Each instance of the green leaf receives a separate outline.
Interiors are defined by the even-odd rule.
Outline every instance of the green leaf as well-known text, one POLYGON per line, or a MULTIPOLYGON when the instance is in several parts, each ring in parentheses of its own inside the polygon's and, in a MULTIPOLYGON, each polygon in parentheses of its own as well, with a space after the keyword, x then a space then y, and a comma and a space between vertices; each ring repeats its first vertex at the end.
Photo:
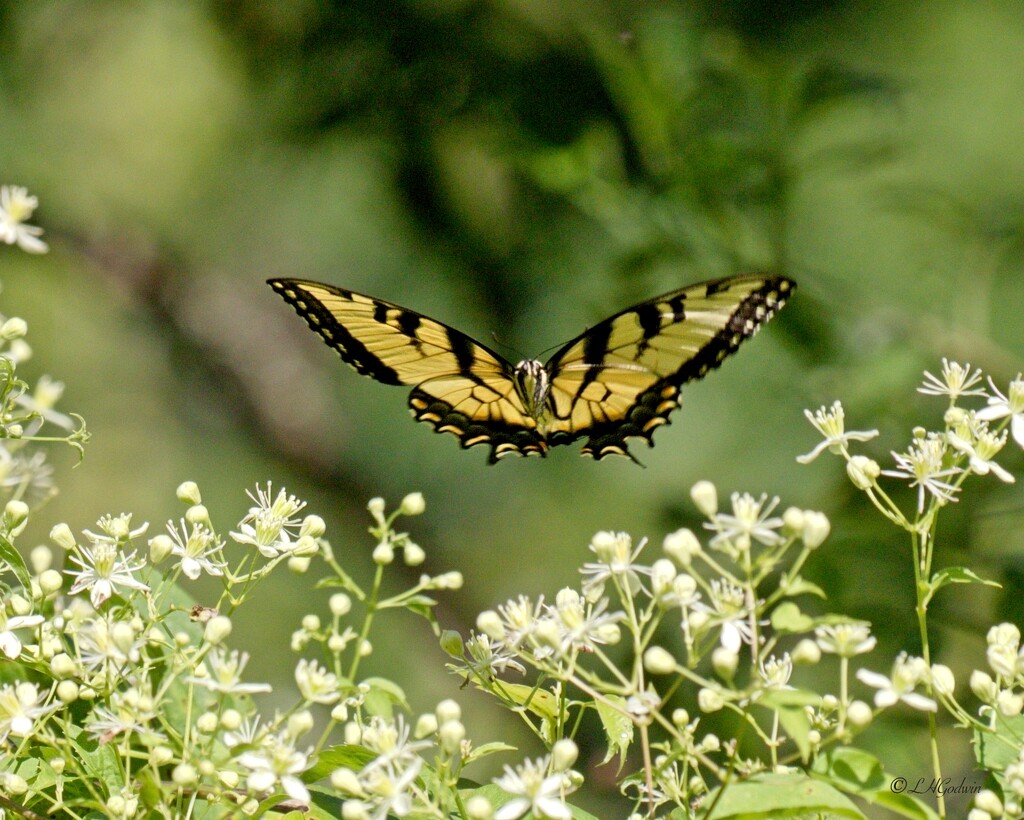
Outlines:
POLYGON ((416 614, 420 615, 432 623, 435 621, 434 609, 437 605, 437 601, 425 595, 419 594, 406 599, 401 604, 401 606, 416 614))
POLYGON ((307 783, 313 783, 329 776, 336 768, 348 768, 357 772, 378 756, 362 746, 345 744, 339 744, 324 749, 319 753, 313 766, 302 773, 302 780, 307 783))
POLYGON ((704 801, 703 806, 713 807, 708 816, 714 820, 795 817, 803 817, 816 813, 837 815, 842 817, 861 818, 865 817, 848 798, 830 784, 801 773, 758 775, 738 783, 728 784, 711 792, 704 801))
POLYGON ((409 709, 404 690, 394 682, 382 677, 369 677, 362 682, 371 688, 365 697, 364 707, 368 714, 390 719, 393 714, 393 708, 396 703, 404 708, 409 709))
POLYGON ((905 792, 894 791, 894 785, 901 779, 887 774, 879 760, 868 752, 848 747, 843 747, 832 750, 818 758, 813 767, 813 771, 844 792, 854 794, 875 805, 881 806, 898 815, 919 820, 937 820, 937 814, 929 806, 912 795, 905 792))
POLYGON ((812 582, 807 580, 800 576, 796 576, 788 581, 785 586, 785 591, 788 596, 793 596, 807 594, 813 595, 824 600, 827 599, 827 595, 822 588, 812 582))
POLYGON ((20 554, 6 537, 0 535, 0 562, 3 562, 15 575, 19 583, 26 591, 31 590, 31 578, 27 566, 20 554))
POLYGON ((1002 786, 1003 783, 1003 772, 1009 764, 1018 760, 1018 752, 1021 747, 1024 736, 1024 715, 1009 717, 998 715, 994 731, 975 730, 973 739, 976 759, 980 767, 993 773, 1002 786))
POLYGON ((620 765, 624 762, 625 756, 634 738, 634 724, 627 715, 623 713, 625 706, 625 700, 618 696, 609 695, 604 699, 595 700, 595 706, 603 726, 608 747, 607 753, 601 763, 606 763, 617 754, 620 756, 620 765))
POLYGON ((492 692, 505 700, 509 700, 545 720, 554 721, 558 714, 558 702, 554 695, 549 691, 532 686, 501 681, 496 683, 493 689, 484 687, 479 681, 474 681, 477 687, 492 692))
POLYGON ((500 742, 491 742, 473 748, 469 756, 466 760, 467 764, 473 762, 491 754, 509 751, 517 751, 516 747, 500 742))
POLYGON ((802 633, 810 631, 815 625, 815 620, 802 613, 795 603, 787 601, 778 605, 772 612, 770 618, 773 629, 781 633, 802 633))
POLYGON ((944 586, 955 583, 977 583, 1001 589, 1000 583, 979 576, 973 571, 964 567, 947 567, 934 574, 929 584, 930 589, 932 594, 944 586))
POLYGON ((762 694, 756 705, 765 706, 778 714, 780 723, 788 736, 795 742, 805 763, 809 758, 811 749, 809 737, 811 726, 805 707, 820 705, 821 697, 817 693, 796 689, 784 689, 782 690, 770 690, 762 694))

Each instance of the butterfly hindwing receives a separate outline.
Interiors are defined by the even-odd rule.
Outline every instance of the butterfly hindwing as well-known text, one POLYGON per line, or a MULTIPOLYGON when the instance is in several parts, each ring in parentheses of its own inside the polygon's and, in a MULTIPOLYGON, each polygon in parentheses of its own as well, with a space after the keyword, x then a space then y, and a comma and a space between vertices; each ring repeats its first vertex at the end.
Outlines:
POLYGON ((316 282, 276 278, 268 283, 290 304, 316 333, 358 372, 385 384, 414 386, 408 402, 415 419, 430 423, 436 431, 454 433, 464 448, 485 443, 491 445, 490 461, 511 452, 544 455, 548 445, 537 432, 537 421, 528 415, 511 379, 512 366, 500 356, 464 334, 440 322, 389 302, 316 282))
POLYGON ((683 383, 702 377, 732 353, 782 306, 795 286, 790 279, 771 276, 742 276, 702 283, 674 291, 631 307, 601 322, 567 344, 553 356, 546 366, 551 378, 550 415, 546 428, 552 445, 589 436, 582 452, 598 459, 610 454, 630 456, 625 439, 636 436, 651 443, 654 429, 669 422, 669 415, 678 405, 678 391, 683 383))

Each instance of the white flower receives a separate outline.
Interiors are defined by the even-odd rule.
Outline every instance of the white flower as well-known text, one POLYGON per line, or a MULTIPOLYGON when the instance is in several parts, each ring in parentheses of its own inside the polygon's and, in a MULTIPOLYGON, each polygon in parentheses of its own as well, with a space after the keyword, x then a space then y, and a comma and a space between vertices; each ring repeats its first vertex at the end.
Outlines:
POLYGON ((709 605, 697 600, 693 603, 692 610, 709 616, 712 623, 717 622, 721 627, 720 641, 722 646, 734 653, 738 653, 743 643, 751 644, 754 638, 754 632, 750 620, 750 614, 743 589, 723 578, 712 580, 709 593, 709 605))
POLYGON ((291 798, 309 804, 311 794, 297 775, 305 770, 309 764, 308 753, 296 751, 293 740, 284 732, 274 735, 265 737, 259 749, 247 751, 237 757, 236 762, 250 771, 247 781, 248 788, 255 793, 267 793, 278 783, 291 798))
POLYGON ((48 249, 47 244, 38 238, 43 232, 41 228, 25 224, 38 205, 38 199, 34 196, 29 196, 25 187, 5 186, 0 187, 0 241, 10 245, 15 243, 22 249, 31 253, 45 253, 48 249))
POLYGON ((141 695, 137 688, 113 693, 110 700, 111 709, 98 705, 94 707, 93 717, 86 725, 86 730, 102 742, 108 742, 119 734, 147 734, 149 741, 156 737, 162 737, 148 728, 148 724, 155 718, 156 714, 152 698, 147 695, 141 695))
POLYGON ((298 662, 295 671, 295 678, 300 692, 307 701, 323 704, 331 704, 338 700, 340 696, 338 677, 324 667, 319 665, 314 661, 303 659, 298 662))
POLYGON ((942 358, 942 376, 941 380, 928 371, 924 372, 924 382, 922 387, 918 388, 918 392, 927 395, 946 395, 953 401, 962 396, 987 396, 985 389, 972 389, 981 379, 981 369, 975 369, 972 373, 970 364, 961 365, 942 358))
POLYGON ((505 645, 512 649, 516 649, 529 637, 536 631, 539 617, 543 609, 543 597, 539 597, 535 604, 526 595, 521 595, 517 600, 509 600, 506 604, 497 606, 497 610, 502 619, 505 634, 504 641, 505 645))
POLYGON ((187 676, 184 681, 221 693, 228 694, 259 693, 270 692, 272 687, 265 683, 241 683, 241 676, 249 659, 248 653, 235 650, 228 652, 218 647, 211 649, 205 661, 209 673, 205 676, 187 676))
POLYGON ((433 744, 431 740, 410 741, 410 728, 400 714, 393 722, 379 717, 372 718, 362 735, 362 745, 379 755, 364 767, 361 774, 364 775, 372 770, 390 767, 404 769, 423 761, 417 756, 420 750, 430 748, 433 744))
POLYGON ((40 704, 46 695, 41 695, 36 685, 28 682, 19 682, 13 685, 8 684, 0 687, 0 744, 4 743, 9 736, 26 737, 32 733, 36 720, 53 710, 54 706, 47 706, 40 704))
POLYGON ((784 653, 781 659, 773 655, 766 660, 762 660, 759 666, 759 673, 767 688, 772 689, 789 689, 788 685, 793 669, 793 663, 789 653, 784 653))
POLYGON ((104 515, 96 523, 101 532, 96 533, 87 529, 82 531, 94 545, 102 544, 121 545, 125 544, 145 533, 148 528, 148 521, 133 530, 131 526, 132 513, 123 513, 117 516, 104 515))
POLYGON ((986 475, 990 472, 1006 483, 1015 483, 1015 477, 993 460, 1007 442, 1007 431, 1003 431, 1001 435, 997 435, 985 428, 981 429, 976 431, 976 436, 973 442, 966 438, 960 436, 957 432, 951 431, 947 434, 949 442, 958 451, 968 456, 971 469, 979 475, 986 475))
POLYGON ((635 564, 648 539, 642 539, 635 549, 632 548, 632 540, 629 534, 621 532, 617 533, 601 531, 594 536, 589 548, 598 557, 598 563, 585 563, 580 571, 582 575, 586 576, 582 586, 588 600, 596 600, 601 597, 606 581, 617 579, 626 586, 630 594, 636 594, 641 588, 640 574, 650 575, 650 568, 635 564))
POLYGON ((559 622, 561 635, 560 649, 564 652, 584 647, 591 648, 600 644, 613 644, 618 641, 620 633, 617 623, 626 618, 623 612, 605 613, 609 603, 607 598, 602 598, 595 604, 589 604, 581 595, 570 588, 563 588, 556 596, 555 607, 548 605, 545 609, 559 622))
POLYGON ((304 502, 282 489, 272 501, 272 485, 268 482, 265 491, 257 486, 255 496, 247 491, 250 498, 256 503, 239 525, 239 531, 231 533, 232 538, 239 543, 255 546, 265 558, 274 558, 284 552, 289 552, 294 548, 297 535, 302 521, 294 516, 306 506, 304 502))
POLYGON ((751 547, 751 541, 756 541, 767 546, 773 546, 782 543, 784 539, 777 531, 783 524, 783 519, 778 517, 768 517, 780 501, 777 497, 769 501, 764 493, 758 500, 748 493, 733 493, 731 497, 733 514, 718 513, 713 517, 712 522, 704 525, 706 529, 713 530, 717 533, 710 542, 711 547, 731 546, 740 552, 746 552, 751 547))
POLYGON ((1010 431, 1017 444, 1024 448, 1024 380, 1019 373, 1016 378, 1010 382, 1007 395, 1002 394, 989 378, 990 385, 995 395, 988 399, 988 406, 977 412, 976 418, 983 421, 989 421, 1002 418, 1010 417, 1010 431))
POLYGON ((127 621, 119 621, 109 614, 102 618, 91 619, 82 624, 76 635, 76 644, 82 664, 88 669, 107 667, 106 672, 120 672, 125 665, 137 662, 141 655, 142 639, 127 621))
POLYGON ((883 708, 891 706, 900 701, 918 710, 933 712, 937 711, 937 705, 934 700, 913 691, 918 684, 928 679, 929 668, 922 658, 910 657, 905 653, 901 653, 894 663, 890 678, 865 669, 858 670, 857 678, 867 685, 877 689, 874 699, 876 707, 883 708))
POLYGON ((808 453, 797 457, 798 463, 807 464, 811 462, 827 449, 838 454, 844 451, 848 442, 853 441, 868 441, 879 435, 877 430, 859 432, 855 431, 845 432, 845 420, 844 411, 840 402, 836 400, 829 410, 823 406, 813 414, 808 410, 804 411, 805 416, 815 429, 824 437, 824 441, 820 443, 808 453))
POLYGON ((859 654, 867 653, 873 650, 877 642, 876 638, 870 635, 870 625, 863 622, 847 622, 820 626, 815 629, 816 642, 822 651, 835 654, 841 657, 849 658, 859 654))
POLYGON ((45 620, 42 616, 36 615, 6 617, 2 604, 0 604, 0 651, 9 659, 15 659, 20 655, 22 648, 22 643, 13 630, 34 627, 40 624, 45 620))
POLYGON ((69 575, 77 577, 69 591, 69 595, 74 595, 86 589, 90 589, 90 599, 93 607, 98 608, 122 587, 147 592, 150 588, 140 581, 136 580, 133 573, 145 567, 145 561, 133 562, 136 555, 134 551, 128 556, 121 555, 115 544, 105 540, 96 542, 94 547, 78 546, 75 553, 70 555, 70 560, 82 567, 80 571, 64 570, 69 575))
POLYGON ((571 820, 572 812, 564 801, 563 795, 566 791, 567 779, 561 774, 545 775, 549 768, 549 759, 545 757, 533 761, 527 760, 514 770, 510 766, 505 766, 505 774, 494 781, 505 792, 514 795, 513 799, 501 806, 494 815, 494 820, 516 820, 529 812, 536 818, 551 818, 555 820, 571 820))
POLYGON ((483 633, 476 633, 464 642, 471 659, 471 668, 482 674, 492 677, 510 670, 526 675, 526 668, 514 658, 512 652, 505 648, 502 641, 495 640, 483 633))
POLYGON ((179 531, 170 520, 166 526, 172 542, 171 553, 181 558, 180 564, 182 572, 191 580, 197 579, 203 571, 212 576, 222 576, 225 563, 219 559, 223 545, 219 537, 202 522, 193 523, 190 533, 185 522, 182 518, 179 531))
POLYGON ((958 487, 942 479, 958 474, 963 471, 955 467, 943 468, 944 445, 938 437, 920 440, 910 447, 905 454, 891 453, 900 470, 883 470, 881 474, 892 477, 913 479, 910 483, 911 487, 918 486, 918 514, 924 513, 925 492, 931 493, 939 503, 954 502, 958 487))

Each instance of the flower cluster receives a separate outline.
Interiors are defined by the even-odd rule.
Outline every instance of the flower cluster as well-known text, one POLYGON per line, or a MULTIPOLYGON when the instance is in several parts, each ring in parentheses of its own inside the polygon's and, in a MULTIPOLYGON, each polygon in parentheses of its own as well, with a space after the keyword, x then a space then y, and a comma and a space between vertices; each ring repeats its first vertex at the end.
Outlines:
MULTIPOLYGON (((0 748, 16 740, 20 756, 35 758, 32 777, 5 773, 3 786, 27 811, 57 805, 131 818, 146 810, 140 801, 143 784, 166 809, 190 803, 225 804, 210 817, 252 813, 268 797, 309 805, 311 769, 316 755, 330 760, 332 728, 351 747, 361 746, 373 758, 358 768, 338 764, 332 777, 344 801, 346 817, 405 815, 413 806, 438 805, 444 799, 418 791, 423 748, 438 747, 452 793, 466 764, 504 746, 474 750, 466 740, 457 705, 447 701, 418 722, 415 742, 402 718, 385 718, 378 711, 382 703, 405 704, 404 693, 394 684, 378 677, 359 682, 358 665, 373 649, 367 635, 375 613, 407 603, 429 614, 423 590, 459 587, 458 573, 424 577, 409 590, 384 598, 380 571, 371 590, 361 588, 337 565, 318 515, 299 516, 305 503, 268 483, 248 495, 253 504, 227 541, 220 536, 194 482, 184 482, 176 494, 188 506, 182 518, 148 540, 148 554, 137 547, 149 527, 132 523, 132 515, 105 516, 78 538, 66 523, 52 527, 51 545, 34 548, 29 565, 0 564, 23 583, 0 596, 0 651, 16 665, 15 681, 0 686, 0 748), (251 698, 270 691, 269 684, 245 679, 249 654, 226 646, 233 620, 226 615, 250 599, 257 584, 282 562, 302 573, 317 554, 337 570, 328 624, 312 613, 305 616, 293 649, 320 648, 328 663, 302 656, 294 666, 296 704, 267 720, 251 698), (79 732, 111 750, 130 777, 117 788, 104 788, 96 769, 106 758, 82 756, 75 739, 79 732), (225 584, 220 601, 183 613, 178 586, 206 573, 225 584), (330 724, 313 739, 315 707, 331 708, 330 724), (366 607, 362 627, 351 625, 354 598, 366 607), (71 705, 82 718, 75 729, 66 723, 71 705), (53 569, 63 557, 67 570, 53 569)), ((22 530, 29 512, 12 500, 1 519, 10 538, 22 530)), ((411 539, 394 532, 378 501, 380 539, 409 546, 411 539)), ((415 514, 423 509, 422 495, 409 495, 398 513, 415 514)))
MULTIPOLYGON (((598 532, 588 546, 595 559, 582 564, 580 588, 563 588, 551 601, 522 595, 477 616, 477 632, 464 642, 453 642, 462 662, 451 666, 510 707, 528 715, 539 738, 553 751, 585 710, 594 709, 602 721, 609 758, 639 744, 649 765, 622 781, 623 793, 633 800, 639 817, 665 802, 674 806, 699 804, 721 785, 727 774, 747 776, 772 768, 787 743, 809 754, 847 742, 873 719, 876 710, 850 695, 849 658, 872 651, 875 642, 866 623, 816 619, 800 612, 793 598, 817 589, 799 575, 803 563, 827 538, 830 522, 819 512, 790 508, 779 512, 779 499, 734 492, 723 510, 714 485, 700 481, 690 492, 696 508, 705 516, 706 544, 688 527, 664 537, 661 555, 645 561, 646 540, 635 543, 627 533, 598 532), (713 714, 725 710, 744 715, 764 744, 764 758, 741 756, 735 742, 723 742, 713 729, 713 714), (794 685, 796 666, 818 663, 826 653, 841 658, 837 695, 817 696, 794 685), (784 704, 799 709, 802 719, 783 728, 770 715, 784 704), (691 702, 684 708, 668 703, 673 692, 690 692, 691 702), (532 685, 504 679, 510 672, 523 677, 530 669, 538 676, 532 685)), ((509 818, 530 807, 536 817, 569 817, 568 809, 558 804, 567 792, 564 776, 544 760, 497 781, 504 791, 521 795, 503 808, 509 818)))

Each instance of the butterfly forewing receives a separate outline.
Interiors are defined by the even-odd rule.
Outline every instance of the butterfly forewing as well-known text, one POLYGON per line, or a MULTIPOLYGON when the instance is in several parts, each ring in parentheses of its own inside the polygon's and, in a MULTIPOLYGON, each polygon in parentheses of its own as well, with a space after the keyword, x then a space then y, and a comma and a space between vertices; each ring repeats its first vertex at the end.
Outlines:
POLYGON ((701 377, 717 366, 781 307, 794 285, 783 277, 747 276, 701 283, 643 302, 606 319, 563 347, 546 365, 551 379, 550 416, 545 427, 553 445, 585 435, 591 437, 582 451, 598 458, 608 454, 629 455, 624 439, 634 436, 650 440, 655 428, 668 422, 670 412, 678 406, 679 387, 686 382, 701 377))
POLYGON ((512 367, 503 358, 461 332, 421 314, 380 299, 310 281, 283 279, 268 282, 306 321, 308 325, 360 373, 386 384, 415 386, 408 403, 416 419, 432 424, 437 431, 456 434, 464 447, 487 443, 492 447, 491 461, 510 452, 543 453, 547 446, 536 432, 536 420, 528 415, 511 378, 512 367))

